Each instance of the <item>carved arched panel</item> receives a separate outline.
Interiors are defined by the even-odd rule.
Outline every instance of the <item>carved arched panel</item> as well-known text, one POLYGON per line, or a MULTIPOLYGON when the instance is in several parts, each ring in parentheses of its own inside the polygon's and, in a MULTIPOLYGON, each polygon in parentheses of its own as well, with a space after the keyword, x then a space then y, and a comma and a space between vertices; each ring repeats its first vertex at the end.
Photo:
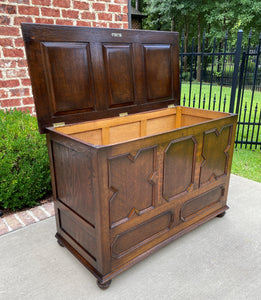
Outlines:
POLYGON ((215 128, 204 132, 203 140, 202 155, 203 161, 200 168, 200 186, 201 186, 219 178, 227 174, 228 162, 229 157, 228 152, 231 145, 233 124, 222 127, 220 131, 215 128))
POLYGON ((187 137, 181 138, 171 141, 165 151, 164 160, 164 167, 163 190, 163 198, 168 201, 170 201, 177 197, 182 195, 186 193, 191 189, 194 182, 194 174, 195 170, 196 154, 197 142, 193 135, 187 137))
POLYGON ((155 182, 157 173, 156 168, 156 146, 140 149, 135 156, 128 153, 109 158, 108 160, 109 176, 109 188, 113 193, 110 199, 110 226, 113 228, 127 221, 132 217, 142 214, 149 210, 153 209, 155 205, 155 182))

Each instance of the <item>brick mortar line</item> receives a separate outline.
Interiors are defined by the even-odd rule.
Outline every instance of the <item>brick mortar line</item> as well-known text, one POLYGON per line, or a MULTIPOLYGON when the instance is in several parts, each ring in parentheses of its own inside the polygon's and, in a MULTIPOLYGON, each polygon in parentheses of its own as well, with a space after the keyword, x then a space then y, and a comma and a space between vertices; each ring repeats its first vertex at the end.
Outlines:
POLYGON ((14 214, 15 218, 22 224, 23 227, 27 226, 25 224, 16 213, 14 214))
POLYGON ((39 206, 39 208, 48 216, 46 217, 51 217, 51 215, 43 206, 39 206))
POLYGON ((26 212, 37 222, 41 221, 29 210, 26 212))
MULTIPOLYGON (((128 14, 123 11, 124 9, 124 5, 112 4, 116 5, 120 7, 120 11, 110 11, 109 6, 105 6, 105 10, 99 10, 93 9, 91 5, 89 9, 90 10, 85 10, 70 8, 58 8, 46 7, 42 6, 38 8, 41 8, 54 9, 58 11, 59 9, 59 16, 55 16, 43 15, 41 9, 39 10, 39 14, 37 15, 31 15, 19 13, 10 15, 10 14, 6 12, 4 12, 0 13, 4 16, 6 16, 10 17, 10 23, 5 25, 6 26, 11 28, 15 27, 20 29, 20 24, 14 24, 15 18, 19 17, 23 18, 30 17, 35 21, 35 18, 43 18, 55 20, 58 19, 64 19, 65 17, 62 16, 63 11, 75 12, 79 12, 79 17, 86 12, 92 13, 96 15, 102 13, 115 15, 113 14, 128 14)), ((80 20, 74 18, 66 17, 72 20, 80 20)), ((106 20, 100 20, 103 21, 108 21, 106 20)), ((2 35, 5 36, 10 36, 8 35, 2 35)), ((15 36, 11 35, 9 35, 13 37, 15 36)))
POLYGON ((10 227, 8 223, 5 219, 4 217, 3 219, 2 219, 6 226, 9 231, 9 232, 13 231, 12 227, 10 227))

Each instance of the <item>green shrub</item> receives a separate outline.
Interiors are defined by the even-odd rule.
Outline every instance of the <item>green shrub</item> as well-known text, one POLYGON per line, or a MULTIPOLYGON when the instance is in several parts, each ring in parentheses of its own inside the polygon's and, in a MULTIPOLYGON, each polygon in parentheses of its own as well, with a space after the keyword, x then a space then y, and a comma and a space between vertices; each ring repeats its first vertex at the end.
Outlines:
POLYGON ((20 209, 24 207, 31 207, 35 205, 45 196, 51 192, 51 182, 48 158, 45 136, 40 135, 38 131, 37 122, 36 118, 27 113, 15 110, 11 111, 0 111, 0 187, 0 207, 13 210, 20 209))
POLYGON ((190 72, 183 72, 182 75, 182 80, 185 81, 189 81, 190 79, 190 72))

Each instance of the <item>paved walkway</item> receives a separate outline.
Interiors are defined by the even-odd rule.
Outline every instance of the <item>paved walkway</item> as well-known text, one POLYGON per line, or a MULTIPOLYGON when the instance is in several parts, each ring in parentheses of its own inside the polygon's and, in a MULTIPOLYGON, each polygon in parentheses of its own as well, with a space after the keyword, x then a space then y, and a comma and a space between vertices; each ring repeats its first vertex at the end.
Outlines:
POLYGON ((97 287, 95 278, 70 254, 68 250, 59 246, 54 237, 56 231, 55 218, 52 217, 0 236, 0 299, 9 300, 17 299, 58 300, 97 300, 127 300, 131 299, 140 300, 177 300, 181 299, 186 300, 221 300, 261 300, 261 184, 232 174, 228 200, 230 208, 224 218, 215 218, 191 232, 181 237, 115 278, 108 290, 102 291, 97 287))
POLYGON ((55 212, 54 211, 54 206, 53 202, 47 202, 43 204, 30 209, 4 216, 0 219, 0 236, 2 235, 21 228, 29 225, 46 219, 52 216, 54 216, 55 212))

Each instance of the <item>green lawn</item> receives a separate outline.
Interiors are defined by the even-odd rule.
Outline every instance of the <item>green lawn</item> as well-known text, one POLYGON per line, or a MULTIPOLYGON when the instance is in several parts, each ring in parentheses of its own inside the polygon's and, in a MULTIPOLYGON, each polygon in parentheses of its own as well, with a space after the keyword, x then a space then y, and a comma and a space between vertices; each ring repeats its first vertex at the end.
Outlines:
POLYGON ((232 166, 232 173, 255 181, 261 182, 261 150, 238 149, 237 149, 235 149, 234 152, 232 166))
MULTIPOLYGON (((221 105, 221 111, 223 111, 223 105, 225 96, 226 98, 225 112, 229 112, 229 105, 231 93, 231 88, 223 86, 222 88, 221 105)), ((201 103, 200 107, 203 108, 203 102, 204 94, 206 100, 205 109, 208 109, 209 103, 210 88, 210 84, 206 83, 202 83, 201 98, 201 103)), ((215 110, 219 110, 218 109, 220 98, 221 86, 213 84, 211 94, 211 104, 210 109, 213 109, 213 99, 216 94, 216 101, 215 110)), ((199 99, 200 84, 194 80, 191 87, 191 105, 195 94, 195 107, 198 107, 199 99)), ((186 107, 188 104, 189 94, 190 88, 190 84, 187 82, 182 82, 181 91, 181 105, 183 105, 184 94, 186 97, 186 107)), ((244 92, 244 96, 243 107, 247 102, 247 107, 249 111, 251 101, 252 91, 246 88, 244 92)), ((258 103, 259 110, 261 106, 261 92, 255 91, 254 96, 254 102, 253 100, 254 106, 258 103)), ((249 113, 246 114, 247 120, 249 116, 249 113)), ((253 119, 253 113, 250 119, 253 119)))
MULTIPOLYGON (((208 84, 203 83, 202 85, 201 94, 201 103, 200 108, 203 108, 203 101, 204 95, 206 100, 205 105, 205 109, 209 109, 209 107, 210 85, 208 84)), ((211 96, 211 104, 210 109, 214 110, 213 109, 213 101, 214 97, 216 97, 216 101, 215 110, 217 110, 219 106, 220 94, 221 89, 220 86, 216 85, 212 85, 211 96)), ((197 82, 193 82, 191 88, 191 105, 195 95, 195 107, 198 107, 199 101, 200 84, 197 82)), ((221 109, 223 112, 223 102, 225 97, 226 97, 226 101, 225 110, 227 113, 229 109, 229 103, 231 92, 231 88, 229 87, 223 87, 222 90, 221 105, 222 109, 221 109)), ((181 105, 183 105, 183 100, 185 95, 186 101, 186 107, 188 104, 190 89, 190 84, 187 82, 182 82, 181 91, 181 105)))
MULTIPOLYGON (((232 167, 232 173, 256 181, 261 182, 261 150, 250 150, 248 145, 247 149, 240 149, 239 144, 234 153, 232 167)), ((205 105, 205 109, 208 109, 209 106, 210 85, 203 82, 202 86, 201 99, 201 103, 200 107, 203 108, 203 100, 204 94, 206 100, 205 105)), ((198 107, 199 100, 199 96, 200 84, 197 82, 193 82, 191 89, 191 107, 193 104, 193 99, 195 94, 195 107, 198 107)), ((213 100, 215 94, 216 96, 216 101, 215 110, 218 110, 219 104, 221 87, 217 85, 212 85, 211 100, 212 98, 210 109, 214 110, 213 109, 213 100)), ((222 92, 221 111, 223 111, 223 100, 226 95, 226 102, 225 111, 228 112, 229 110, 229 103, 231 92, 231 87, 223 87, 222 92)), ((183 105, 184 94, 187 100, 185 106, 188 106, 189 92, 190 87, 188 82, 183 82, 181 89, 181 105, 183 105)), ((248 111, 247 111, 245 120, 248 121, 249 119, 249 111, 251 100, 252 94, 252 90, 245 90, 244 95, 243 108, 246 102, 247 104, 248 111)), ((258 112, 257 116, 259 117, 259 114, 261 106, 261 92, 256 92, 255 90, 253 103, 254 108, 257 102, 258 106, 258 112)), ((248 136, 251 140, 253 130, 253 126, 244 126, 243 140, 246 140, 248 131, 248 136)), ((253 134, 254 140, 260 140, 260 137, 257 137, 257 126, 256 126, 253 134)), ((252 114, 250 120, 252 123, 254 120, 254 113, 252 109, 252 114)), ((242 126, 240 126, 238 136, 241 137, 242 131, 242 126)), ((241 120, 243 120, 244 115, 242 113, 241 120)), ((261 134, 261 130, 260 128, 259 135, 261 134)), ((241 147, 245 148, 245 144, 241 147)))

